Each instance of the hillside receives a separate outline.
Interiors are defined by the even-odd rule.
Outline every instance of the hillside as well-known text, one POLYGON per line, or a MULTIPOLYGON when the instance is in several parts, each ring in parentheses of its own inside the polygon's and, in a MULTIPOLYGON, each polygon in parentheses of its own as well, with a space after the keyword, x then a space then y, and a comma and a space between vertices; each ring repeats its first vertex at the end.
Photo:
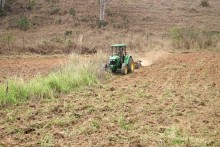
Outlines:
MULTIPOLYGON (((107 26, 101 29, 98 28, 99 9, 98 0, 73 0, 33 0, 29 1, 23 0, 9 0, 6 9, 6 16, 0 17, 0 30, 1 34, 0 41, 0 52, 3 53, 8 52, 8 49, 16 53, 29 51, 39 53, 58 53, 63 52, 68 53, 72 51, 80 50, 91 53, 97 50, 107 48, 111 43, 122 42, 129 44, 134 49, 143 49, 159 47, 163 49, 170 37, 170 30, 175 27, 196 29, 214 32, 220 32, 220 1, 216 0, 210 1, 210 7, 204 7, 200 6, 200 1, 182 0, 178 1, 172 0, 168 2, 164 0, 160 1, 154 0, 120 0, 122 1, 113 0, 107 5, 106 16, 107 26), (24 31, 19 26, 18 21, 23 22, 22 18, 27 18, 28 26, 24 31)), ((166 48, 171 48, 170 46, 166 46, 166 48)))

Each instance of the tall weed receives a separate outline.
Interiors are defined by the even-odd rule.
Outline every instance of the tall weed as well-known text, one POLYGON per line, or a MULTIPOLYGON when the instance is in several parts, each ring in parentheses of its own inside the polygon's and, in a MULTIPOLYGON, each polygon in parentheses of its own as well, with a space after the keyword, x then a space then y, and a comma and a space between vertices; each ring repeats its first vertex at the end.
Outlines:
POLYGON ((31 98, 35 99, 46 98, 50 98, 58 96, 62 93, 67 93, 76 88, 91 85, 98 83, 100 78, 106 78, 106 73, 101 73, 100 67, 100 63, 105 60, 106 56, 101 53, 89 56, 84 56, 73 54, 71 56, 71 61, 69 64, 65 65, 59 70, 55 72, 50 73, 48 76, 44 77, 38 76, 29 81, 25 81, 21 79, 15 79, 9 80, 8 85, 8 94, 6 91, 7 85, 0 85, 0 105, 4 104, 13 103, 23 102, 31 98))
POLYGON ((174 47, 179 49, 180 48, 191 49, 195 48, 204 49, 214 48, 218 47, 218 43, 220 42, 220 32, 213 31, 197 30, 193 29, 177 28, 176 27, 171 29, 170 34, 172 38, 172 44, 174 47))

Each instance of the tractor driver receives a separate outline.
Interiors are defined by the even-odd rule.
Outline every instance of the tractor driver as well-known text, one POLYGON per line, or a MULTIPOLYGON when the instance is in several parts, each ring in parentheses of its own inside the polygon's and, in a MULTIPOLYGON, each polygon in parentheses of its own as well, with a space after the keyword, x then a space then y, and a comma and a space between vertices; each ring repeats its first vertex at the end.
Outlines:
POLYGON ((125 53, 124 55, 123 48, 121 46, 119 49, 119 56, 121 57, 122 61, 121 60, 122 64, 124 61, 125 53))

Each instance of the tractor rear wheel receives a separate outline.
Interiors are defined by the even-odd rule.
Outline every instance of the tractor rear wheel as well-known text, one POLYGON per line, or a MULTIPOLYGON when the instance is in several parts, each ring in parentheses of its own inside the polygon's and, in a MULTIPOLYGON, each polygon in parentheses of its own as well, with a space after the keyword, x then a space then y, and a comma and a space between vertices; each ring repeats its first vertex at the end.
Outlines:
POLYGON ((121 73, 124 75, 128 74, 128 68, 126 64, 124 63, 122 64, 121 73))
POLYGON ((134 70, 135 65, 132 57, 130 57, 128 65, 128 72, 132 73, 134 70))

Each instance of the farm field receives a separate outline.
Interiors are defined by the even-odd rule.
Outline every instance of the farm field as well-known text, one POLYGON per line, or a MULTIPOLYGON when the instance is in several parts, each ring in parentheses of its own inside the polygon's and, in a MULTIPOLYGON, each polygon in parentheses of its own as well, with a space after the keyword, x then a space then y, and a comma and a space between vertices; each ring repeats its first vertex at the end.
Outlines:
POLYGON ((0 147, 17 146, 36 146, 49 147, 62 146, 73 147, 101 146, 124 147, 164 147, 168 146, 205 147, 220 147, 220 0, 102 0, 107 1, 104 20, 100 22, 100 0, 0 0, 0 147), (108 63, 112 44, 126 44, 128 53, 136 61, 141 59, 143 67, 127 75, 115 74, 100 68, 103 63, 108 63))
POLYGON ((64 55, 53 55, 49 56, 29 55, 23 56, 25 55, 21 56, 0 56, 0 83, 5 83, 8 78, 12 78, 15 77, 19 78, 19 77, 25 80, 31 79, 32 78, 37 75, 46 75, 57 68, 61 65, 66 63, 68 59, 68 57, 64 55))
POLYGON ((150 66, 145 66, 131 74, 125 76, 115 75, 108 81, 91 86, 77 89, 69 94, 50 99, 33 99, 21 104, 6 106, 1 107, 0 112, 1 117, 0 122, 0 145, 3 146, 99 146, 197 146, 220 146, 220 140, 220 59, 220 52, 200 51, 202 52, 174 53, 168 53, 154 61, 150 66))

